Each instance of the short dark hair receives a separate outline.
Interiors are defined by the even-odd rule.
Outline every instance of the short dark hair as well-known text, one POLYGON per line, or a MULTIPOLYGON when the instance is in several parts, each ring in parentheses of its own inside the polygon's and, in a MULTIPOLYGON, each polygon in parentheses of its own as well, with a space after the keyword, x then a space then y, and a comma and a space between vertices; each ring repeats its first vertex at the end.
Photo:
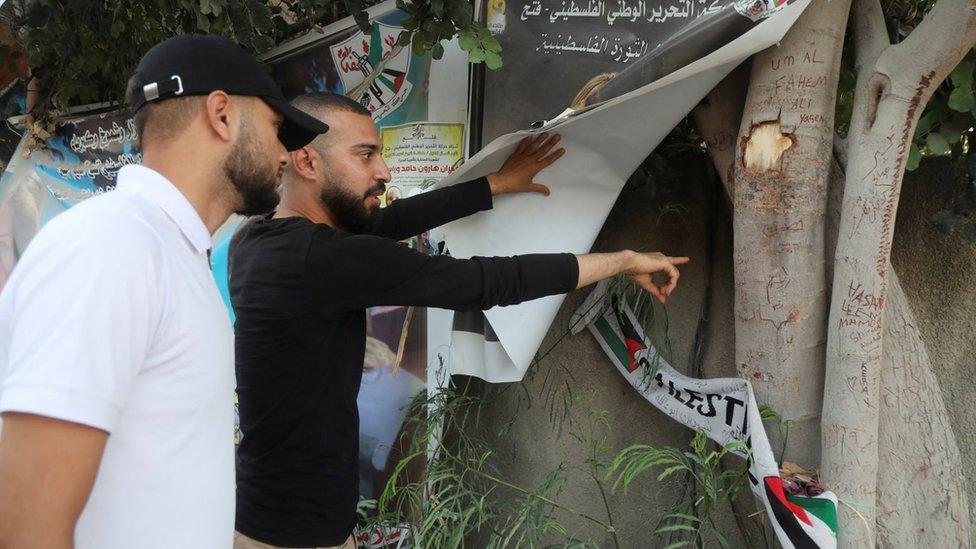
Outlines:
MULTIPOLYGON (((167 140, 179 135, 197 113, 202 103, 206 100, 206 96, 189 96, 169 99, 163 101, 145 103, 133 116, 133 122, 143 150, 149 141, 160 140, 167 140)), ((126 93, 126 104, 132 104, 133 95, 142 91, 136 78, 132 77, 128 82, 126 93)))
POLYGON ((324 115, 332 111, 339 111, 350 112, 361 115, 371 117, 371 112, 358 102, 346 96, 329 92, 312 92, 298 96, 291 101, 292 105, 312 115, 324 115))

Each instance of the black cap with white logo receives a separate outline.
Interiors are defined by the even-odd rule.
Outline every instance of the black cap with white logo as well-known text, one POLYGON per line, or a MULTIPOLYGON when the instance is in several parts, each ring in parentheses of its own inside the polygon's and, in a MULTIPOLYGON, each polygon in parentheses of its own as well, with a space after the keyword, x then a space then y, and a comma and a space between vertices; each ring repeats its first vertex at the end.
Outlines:
POLYGON ((259 97, 284 118, 278 137, 289 151, 298 149, 312 141, 316 136, 329 130, 326 124, 290 105, 285 99, 279 87, 256 59, 231 40, 217 35, 187 34, 168 39, 151 48, 142 58, 136 69, 135 77, 139 88, 130 98, 130 109, 135 112, 148 102, 155 102, 178 97, 208 94, 219 89, 229 94, 259 97))

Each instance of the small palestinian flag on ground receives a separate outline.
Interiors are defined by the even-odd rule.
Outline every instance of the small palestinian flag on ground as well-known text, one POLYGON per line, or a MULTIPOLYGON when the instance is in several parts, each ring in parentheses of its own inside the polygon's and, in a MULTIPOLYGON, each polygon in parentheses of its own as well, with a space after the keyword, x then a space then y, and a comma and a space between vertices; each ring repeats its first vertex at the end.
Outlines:
POLYGON ((836 538, 838 529, 836 496, 829 491, 815 497, 795 496, 786 495, 781 478, 777 476, 764 477, 763 485, 766 500, 770 513, 775 520, 775 528, 784 546, 790 542, 795 549, 815 549, 836 546, 836 538))

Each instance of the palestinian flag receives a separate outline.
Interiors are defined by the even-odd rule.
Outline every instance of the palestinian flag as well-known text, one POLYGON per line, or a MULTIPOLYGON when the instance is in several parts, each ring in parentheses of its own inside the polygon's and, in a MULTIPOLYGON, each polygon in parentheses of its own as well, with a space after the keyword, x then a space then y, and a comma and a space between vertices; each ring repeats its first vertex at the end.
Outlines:
POLYGON ((614 296, 612 308, 616 316, 620 330, 621 330, 628 357, 627 368, 627 372, 634 372, 638 367, 638 363, 636 359, 636 353, 647 349, 642 337, 638 332, 636 327, 629 317, 623 314, 620 305, 618 296, 614 296))
MULTIPOLYGON (((815 497, 786 496, 780 476, 768 476, 763 479, 766 502, 775 521, 775 529, 782 532, 795 549, 814 549, 836 545, 838 523, 836 510, 837 504, 836 496, 831 491, 815 497)), ((785 543, 781 535, 780 540, 785 543)))
POLYGON ((681 374, 657 354, 633 312, 624 300, 608 295, 606 284, 599 284, 577 310, 570 322, 572 330, 578 331, 587 326, 618 371, 649 403, 691 429, 704 431, 714 442, 724 445, 732 441, 741 441, 744 445, 732 447, 731 452, 747 460, 750 490, 762 504, 779 543, 785 549, 837 549, 837 500, 835 495, 828 491, 814 497, 790 496, 786 494, 778 465, 768 440, 752 387, 748 380, 737 378, 700 379, 681 374), (654 376, 648 375, 649 364, 643 359, 646 353, 657 356, 654 376))

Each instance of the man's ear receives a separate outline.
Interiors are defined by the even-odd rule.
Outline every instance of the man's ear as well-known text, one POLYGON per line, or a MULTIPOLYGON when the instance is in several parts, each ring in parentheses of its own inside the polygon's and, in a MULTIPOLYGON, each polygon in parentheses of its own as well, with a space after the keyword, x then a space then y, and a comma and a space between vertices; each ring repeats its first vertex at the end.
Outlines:
POLYGON ((305 146, 290 153, 291 159, 291 164, 294 171, 301 177, 305 179, 316 179, 316 173, 314 163, 316 154, 310 146, 305 146))
POLYGON ((218 90, 210 93, 207 97, 205 103, 205 111, 207 123, 210 128, 218 138, 226 142, 231 142, 234 138, 237 130, 233 119, 240 116, 240 110, 234 103, 226 92, 218 90))

